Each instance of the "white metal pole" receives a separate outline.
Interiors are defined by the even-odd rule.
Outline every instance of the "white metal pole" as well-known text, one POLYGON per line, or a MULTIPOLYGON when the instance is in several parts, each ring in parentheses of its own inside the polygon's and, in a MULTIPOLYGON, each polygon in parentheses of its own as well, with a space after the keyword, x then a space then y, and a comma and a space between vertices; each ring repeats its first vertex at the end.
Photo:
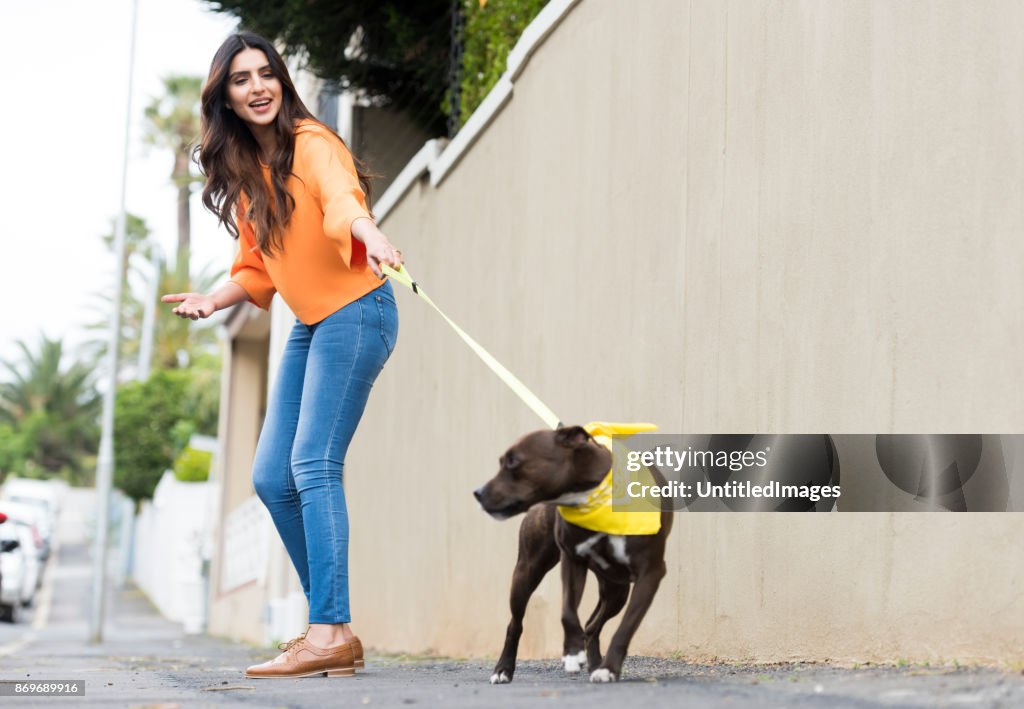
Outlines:
POLYGON ((113 446, 114 405, 116 392, 119 339, 121 324, 121 303, 123 286, 120 264, 124 261, 126 214, 125 200, 130 143, 130 131, 132 115, 132 97, 138 0, 132 0, 132 10, 128 64, 128 78, 121 180, 120 209, 115 232, 114 291, 113 306, 110 318, 107 364, 108 381, 103 399, 102 430, 96 477, 97 508, 95 540, 93 559, 93 592, 88 641, 99 644, 103 639, 107 545, 110 505, 114 463, 113 446))

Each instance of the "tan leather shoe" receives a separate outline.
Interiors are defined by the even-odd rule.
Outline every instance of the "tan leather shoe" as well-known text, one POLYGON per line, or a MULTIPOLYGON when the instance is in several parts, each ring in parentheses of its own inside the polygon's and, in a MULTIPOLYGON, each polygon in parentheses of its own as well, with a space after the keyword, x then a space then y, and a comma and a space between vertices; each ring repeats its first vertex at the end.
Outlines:
POLYGON ((309 643, 303 635, 279 646, 284 652, 273 660, 248 667, 245 673, 246 678, 293 678, 315 676, 340 677, 349 677, 355 674, 354 660, 352 644, 347 643, 327 648, 320 648, 309 643))
POLYGON ((360 640, 357 636, 353 636, 349 643, 352 646, 354 662, 354 667, 358 669, 364 668, 365 664, 363 656, 363 648, 360 640))

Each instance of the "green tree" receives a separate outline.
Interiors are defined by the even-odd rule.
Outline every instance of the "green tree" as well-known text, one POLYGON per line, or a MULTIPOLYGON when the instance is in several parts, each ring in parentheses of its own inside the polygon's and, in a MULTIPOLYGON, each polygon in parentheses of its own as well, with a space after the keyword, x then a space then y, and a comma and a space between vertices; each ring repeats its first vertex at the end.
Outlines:
MULTIPOLYGON (((151 231, 143 218, 130 213, 126 213, 125 230, 125 248, 120 270, 123 279, 127 279, 132 270, 132 258, 137 255, 145 259, 150 259, 155 252, 156 248, 150 237, 151 231)), ((111 231, 100 236, 110 252, 114 254, 116 233, 116 219, 111 219, 111 231)))
MULTIPOLYGON (((129 381, 119 385, 115 408, 115 484, 135 500, 150 498, 160 478, 194 432, 216 437, 220 391, 220 371, 219 340, 215 325, 209 321, 197 323, 174 316, 169 306, 157 303, 153 357, 153 373, 146 382, 129 381)), ((224 273, 204 271, 195 278, 181 278, 177 271, 162 266, 158 292, 209 291, 224 273)), ((122 337, 140 331, 144 301, 131 296, 124 301, 122 337)), ((122 351, 135 358, 138 348, 138 339, 122 344, 122 351)), ((131 369, 134 359, 121 364, 123 370, 131 369)), ((106 350, 104 341, 97 344, 97 350, 106 350)))
MULTIPOLYGON (((144 220, 134 215, 129 215, 126 225, 126 256, 121 265, 122 279, 121 324, 119 358, 119 379, 126 380, 135 370, 141 342, 145 310, 152 293, 149 283, 153 276, 151 269, 140 269, 133 257, 151 259, 158 246, 151 241, 149 229, 144 220)), ((216 351, 218 340, 215 325, 209 321, 194 323, 174 316, 167 305, 157 302, 154 329, 153 365, 165 368, 179 368, 202 356, 216 351)), ((224 275, 224 270, 206 268, 192 276, 171 268, 161 258, 157 294, 193 291, 209 292, 224 275)), ((92 308, 97 317, 85 327, 97 334, 86 345, 90 354, 103 363, 108 345, 109 316, 113 297, 104 289, 93 294, 92 308)), ((113 250, 113 233, 100 237, 113 250)))
POLYGON ((547 0, 461 0, 464 6, 465 20, 459 123, 463 124, 480 104, 506 70, 508 55, 528 25, 547 4, 547 0))
POLYGON ((93 460, 98 446, 98 420, 102 401, 91 382, 94 369, 92 361, 67 363, 62 342, 42 336, 38 351, 33 351, 23 340, 16 343, 23 354, 20 363, 3 362, 9 378, 0 385, 0 470, 38 477, 60 476, 75 484, 82 484, 91 477, 93 460))
POLYGON ((30 461, 35 443, 15 424, 4 422, 0 424, 0 480, 9 472, 23 473, 34 465, 30 461))
POLYGON ((119 387, 115 407, 115 436, 114 440, 115 462, 114 483, 127 495, 137 501, 150 498, 164 471, 170 468, 179 451, 171 434, 176 424, 189 416, 185 397, 188 390, 188 374, 184 371, 167 371, 157 370, 144 382, 129 382, 119 387))
MULTIPOLYGON (((155 329, 154 364, 158 367, 172 369, 190 365, 206 356, 216 355, 219 341, 215 323, 208 319, 194 322, 174 315, 171 306, 158 302, 155 329)), ((163 269, 160 277, 159 294, 187 292, 210 292, 224 276, 224 270, 215 270, 208 267, 194 276, 183 276, 175 270, 163 269)))
MULTIPOLYGON (((129 213, 126 218, 124 255, 120 267, 122 282, 121 319, 121 330, 119 338, 119 374, 123 375, 132 371, 137 358, 144 314, 143 300, 133 291, 132 282, 142 282, 151 277, 148 271, 138 268, 138 258, 151 259, 157 248, 150 238, 151 231, 143 218, 129 213)), ((90 309, 96 313, 95 319, 84 327, 96 334, 95 338, 86 343, 87 352, 101 363, 105 362, 108 344, 109 319, 112 305, 112 296, 108 287, 93 293, 90 309)), ((101 238, 110 251, 114 254, 116 221, 112 220, 110 233, 102 234, 101 238)))
POLYGON ((192 360, 187 370, 188 382, 188 389, 186 393, 185 405, 194 428, 191 432, 216 438, 218 431, 218 426, 220 395, 221 363, 220 352, 201 354, 192 360))
POLYGON ((148 144, 165 148, 171 151, 174 157, 171 179, 177 190, 177 208, 178 238, 176 260, 176 271, 183 277, 189 273, 190 251, 190 198, 193 186, 204 181, 202 176, 191 172, 191 152, 198 142, 200 133, 200 98, 202 79, 196 76, 173 75, 163 78, 165 94, 153 99, 145 109, 146 124, 145 139, 148 144))

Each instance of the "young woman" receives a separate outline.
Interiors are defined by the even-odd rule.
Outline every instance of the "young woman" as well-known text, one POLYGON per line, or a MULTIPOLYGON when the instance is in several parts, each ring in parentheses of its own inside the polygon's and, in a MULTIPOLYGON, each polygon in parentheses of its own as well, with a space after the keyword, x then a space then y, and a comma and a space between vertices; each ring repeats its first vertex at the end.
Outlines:
POLYGON ((393 290, 380 270, 383 263, 397 268, 404 259, 374 223, 366 206, 367 183, 341 139, 313 117, 298 96, 283 60, 268 40, 244 31, 228 38, 217 51, 201 98, 202 130, 198 161, 207 179, 202 202, 240 242, 230 281, 210 294, 186 293, 164 295, 163 302, 178 303, 173 313, 195 320, 246 300, 266 309, 277 291, 297 317, 280 363, 254 459, 253 480, 256 492, 268 509, 300 579, 309 604, 309 627, 305 634, 289 642, 277 659, 246 669, 247 677, 351 676, 363 664, 361 643, 351 630, 348 585, 348 523, 342 478, 343 462, 372 385, 395 346, 398 322, 393 290))

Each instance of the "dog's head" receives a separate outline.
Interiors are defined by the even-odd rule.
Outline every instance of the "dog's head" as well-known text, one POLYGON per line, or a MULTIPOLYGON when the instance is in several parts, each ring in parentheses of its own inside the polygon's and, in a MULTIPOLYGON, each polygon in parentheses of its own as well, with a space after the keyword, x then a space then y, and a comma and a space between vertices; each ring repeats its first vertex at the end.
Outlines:
POLYGON ((485 511, 498 519, 505 519, 525 511, 538 502, 555 502, 594 487, 601 481, 611 467, 611 452, 596 442, 580 425, 550 430, 542 430, 527 435, 511 446, 499 459, 499 471, 492 479, 473 493, 485 511))

